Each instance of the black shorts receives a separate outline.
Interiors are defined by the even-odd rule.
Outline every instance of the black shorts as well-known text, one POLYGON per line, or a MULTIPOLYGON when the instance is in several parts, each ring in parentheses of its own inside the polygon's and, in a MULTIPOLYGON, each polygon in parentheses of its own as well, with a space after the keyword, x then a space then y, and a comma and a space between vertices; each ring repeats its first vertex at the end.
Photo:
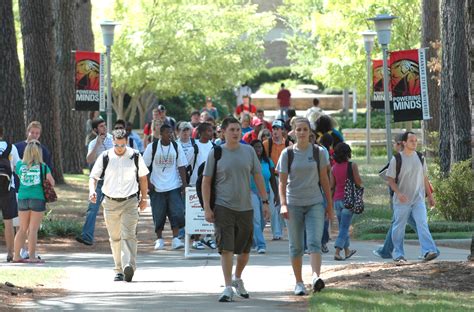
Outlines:
POLYGON ((234 254, 249 253, 251 249, 253 237, 253 210, 245 211, 241 212, 232 210, 222 206, 216 205, 214 210, 215 224, 214 222, 215 229, 216 241, 219 253, 223 251, 232 251, 234 254))
POLYGON ((16 191, 13 189, 11 189, 8 195, 0 196, 0 207, 2 211, 3 218, 4 220, 8 220, 16 218, 18 215, 18 208, 17 204, 16 191))

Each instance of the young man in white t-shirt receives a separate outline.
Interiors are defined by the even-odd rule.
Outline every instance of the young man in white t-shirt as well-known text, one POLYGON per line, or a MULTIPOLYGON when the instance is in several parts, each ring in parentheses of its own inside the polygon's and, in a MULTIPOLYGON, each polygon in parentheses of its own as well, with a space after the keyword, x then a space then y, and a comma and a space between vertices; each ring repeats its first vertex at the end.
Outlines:
MULTIPOLYGON (((7 251, 7 262, 11 262, 13 259, 14 235, 13 219, 18 217, 17 201, 13 176, 12 174, 10 178, 11 180, 10 189, 7 194, 0 195, 0 208, 2 212, 4 227, 4 233, 7 251)), ((15 145, 10 144, 11 147, 8 155, 4 155, 7 151, 9 144, 3 139, 4 131, 3 126, 0 125, 0 158, 8 158, 12 172, 15 172, 15 165, 20 159, 15 145)))
POLYGON ((146 165, 151 169, 150 182, 153 186, 149 192, 153 218, 157 239, 155 243, 155 250, 164 249, 165 246, 162 234, 167 215, 170 222, 173 234, 172 245, 172 249, 179 249, 185 246, 178 237, 179 229, 183 227, 185 223, 184 212, 184 203, 182 193, 187 185, 185 168, 188 164, 185 154, 181 145, 171 140, 173 132, 171 126, 165 124, 160 127, 161 138, 158 142, 148 145, 143 156, 146 165), (153 146, 157 147, 153 158, 153 146))

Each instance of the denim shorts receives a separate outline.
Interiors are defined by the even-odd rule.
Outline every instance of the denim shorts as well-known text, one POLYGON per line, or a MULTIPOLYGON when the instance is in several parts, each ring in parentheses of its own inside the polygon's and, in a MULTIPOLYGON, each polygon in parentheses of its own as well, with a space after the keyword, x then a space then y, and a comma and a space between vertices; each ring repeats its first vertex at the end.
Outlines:
POLYGON ((321 253, 321 241, 324 227, 325 209, 321 203, 311 205, 303 206, 288 205, 288 211, 289 217, 288 222, 288 226, 290 257, 295 258, 302 257, 304 253, 304 233, 306 229, 308 250, 311 253, 321 253))
POLYGON ((19 199, 18 202, 18 210, 21 211, 27 211, 29 210, 37 212, 44 212, 46 209, 46 204, 45 200, 35 199, 19 199))
POLYGON ((180 228, 184 227, 185 223, 185 219, 184 214, 185 208, 182 196, 181 195, 181 188, 177 188, 166 192, 159 192, 153 191, 149 193, 150 197, 150 202, 152 210, 152 215, 155 227, 155 233, 163 230, 166 221, 166 217, 168 217, 170 224, 172 228, 180 228))

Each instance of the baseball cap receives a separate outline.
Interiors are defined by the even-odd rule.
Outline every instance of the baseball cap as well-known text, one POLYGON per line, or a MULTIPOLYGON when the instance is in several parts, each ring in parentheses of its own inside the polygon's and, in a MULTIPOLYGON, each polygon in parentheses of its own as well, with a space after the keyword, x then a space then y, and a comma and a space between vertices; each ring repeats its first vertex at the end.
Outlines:
POLYGON ((263 121, 260 119, 256 117, 254 117, 252 121, 252 126, 255 127, 263 124, 263 121))
POLYGON ((181 122, 178 127, 179 130, 189 129, 193 129, 193 128, 190 122, 181 122))
POLYGON ((166 107, 164 105, 160 105, 156 108, 160 111, 166 111, 166 107))
POLYGON ((277 119, 278 120, 274 120, 272 124, 272 128, 276 127, 279 128, 283 129, 285 128, 283 123, 282 121, 277 119))

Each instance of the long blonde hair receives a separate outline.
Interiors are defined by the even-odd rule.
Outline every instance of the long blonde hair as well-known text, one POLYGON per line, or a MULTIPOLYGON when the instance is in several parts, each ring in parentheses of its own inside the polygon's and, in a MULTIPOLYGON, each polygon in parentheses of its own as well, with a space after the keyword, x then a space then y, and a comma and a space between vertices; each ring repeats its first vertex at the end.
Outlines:
POLYGON ((41 145, 38 140, 32 140, 28 142, 24 152, 23 161, 27 165, 30 169, 32 165, 44 163, 43 162, 41 145))

